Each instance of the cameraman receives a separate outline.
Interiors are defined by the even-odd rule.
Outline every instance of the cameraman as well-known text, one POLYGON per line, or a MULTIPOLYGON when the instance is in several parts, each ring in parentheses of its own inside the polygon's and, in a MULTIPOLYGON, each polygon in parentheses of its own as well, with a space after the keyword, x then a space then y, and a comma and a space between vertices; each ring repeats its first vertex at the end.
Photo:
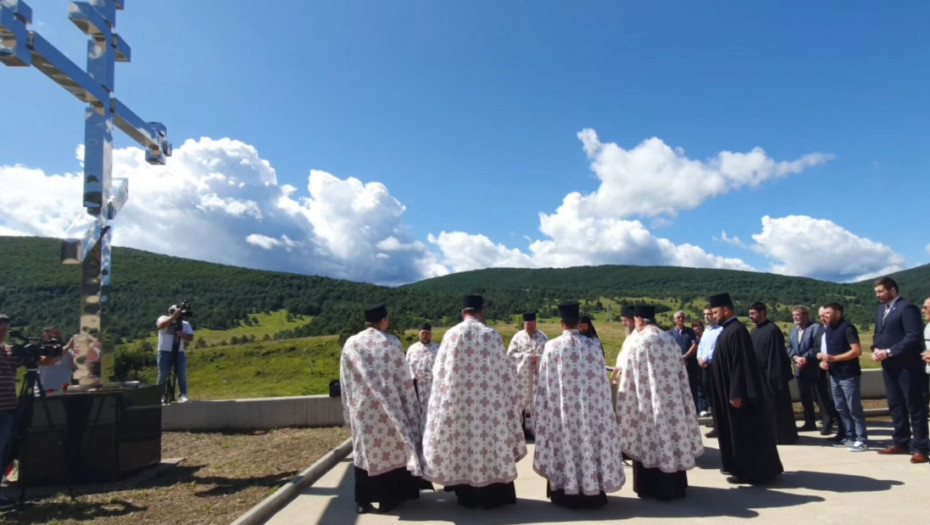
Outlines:
POLYGON ((168 315, 160 316, 155 323, 158 329, 158 383, 162 388, 162 398, 163 402, 167 401, 165 385, 173 365, 175 367, 179 394, 178 402, 183 403, 188 402, 187 390, 185 343, 193 340, 194 333, 190 323, 182 319, 185 310, 173 304, 168 310, 168 315), (175 366, 172 349, 175 338, 178 338, 178 360, 175 366), (180 324, 181 330, 177 330, 180 324))
MULTIPOLYGON (((16 369, 23 364, 21 358, 11 355, 11 347, 3 344, 8 334, 11 322, 7 316, 0 314, 0 477, 5 473, 9 460, 8 456, 15 431, 15 424, 17 407, 16 384, 16 369)), ((12 502, 0 496, 0 511, 12 507, 12 502)))
MULTIPOLYGON (((73 352, 74 342, 73 338, 62 347, 62 354, 57 357, 44 356, 39 359, 38 373, 41 383, 46 392, 62 391, 71 385, 73 373, 76 368, 75 357, 73 352)), ((54 326, 44 327, 42 334, 43 341, 54 340, 58 342, 62 342, 62 330, 54 326)))

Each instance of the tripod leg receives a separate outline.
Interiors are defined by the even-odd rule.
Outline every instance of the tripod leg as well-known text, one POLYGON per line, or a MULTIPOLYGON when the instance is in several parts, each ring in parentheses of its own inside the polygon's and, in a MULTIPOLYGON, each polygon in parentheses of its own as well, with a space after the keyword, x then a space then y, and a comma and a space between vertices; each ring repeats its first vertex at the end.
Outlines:
MULTIPOLYGON (((66 482, 70 498, 73 500, 75 499, 72 482, 71 462, 69 460, 68 451, 64 440, 66 435, 68 435, 68 423, 66 417, 61 431, 58 435, 58 443, 62 461, 66 475, 66 482)), ((41 380, 37 375, 36 380, 40 395, 40 404, 42 405, 47 421, 50 430, 54 430, 51 414, 50 410, 48 406, 47 395, 41 382, 41 380)))
MULTIPOLYGON (((22 459, 26 457, 30 444, 28 433, 33 421, 35 397, 37 392, 50 430, 54 431, 51 414, 44 389, 37 371, 29 369, 24 377, 20 397, 20 405, 18 414, 20 438, 20 458, 21 468, 23 463, 22 459)), ((66 477, 66 481, 70 497, 74 500, 71 466, 68 460, 67 450, 65 446, 64 437, 68 430, 66 421, 62 432, 58 434, 58 442, 66 477)), ((25 501, 26 484, 23 479, 23 471, 20 475, 20 508, 24 507, 25 501)))

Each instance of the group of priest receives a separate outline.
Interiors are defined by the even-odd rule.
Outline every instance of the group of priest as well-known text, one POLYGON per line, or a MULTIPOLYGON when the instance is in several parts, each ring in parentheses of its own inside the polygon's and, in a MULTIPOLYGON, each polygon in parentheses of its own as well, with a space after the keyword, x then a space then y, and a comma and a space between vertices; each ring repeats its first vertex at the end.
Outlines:
MULTIPOLYGON (((527 454, 526 437, 535 438, 533 469, 547 480, 547 495, 553 503, 573 508, 604 506, 607 494, 619 490, 625 484, 624 459, 632 460, 634 489, 639 496, 666 500, 685 496, 687 473, 704 450, 687 374, 677 342, 656 324, 654 306, 638 305, 625 322, 631 330, 615 372, 620 387, 615 407, 603 351, 589 318, 582 334, 578 302, 558 305, 562 334, 550 339, 536 329, 534 313, 524 314, 524 329, 516 334, 507 350, 499 333, 484 323, 482 296, 465 296, 461 322, 446 332, 439 346, 432 342, 430 325, 420 325, 419 340, 404 354, 400 341, 388 332, 388 314, 384 304, 366 308, 366 329, 348 339, 341 355, 341 391, 345 420, 351 429, 354 449, 355 495, 358 512, 386 512, 435 483, 454 493, 460 506, 490 508, 515 502, 516 463, 527 454)), ((745 481, 761 481, 771 474, 759 471, 760 450, 754 448, 748 456, 732 463, 730 471, 745 481)), ((733 366, 718 373, 721 384, 737 395, 747 388, 746 374, 730 356, 733 366)), ((752 422, 735 421, 734 427, 753 426, 752 422)), ((782 470, 772 441, 774 463, 782 470)), ((735 436, 733 450, 744 450, 734 445, 746 436, 735 436)))
MULTIPOLYGON (((632 461, 633 490, 641 497, 669 500, 685 496, 688 471, 703 450, 697 416, 695 385, 701 383, 714 420, 711 437, 718 437, 722 470, 730 483, 767 483, 784 472, 776 445, 798 440, 788 386, 794 365, 805 413, 804 430, 814 430, 813 399, 817 400, 825 422, 820 433, 828 435, 836 419, 840 424, 835 442, 857 453, 868 449, 859 394, 859 342, 853 326, 844 320, 842 304, 830 303, 821 308, 822 325, 810 324, 806 307, 795 307, 788 342, 778 327, 768 319, 765 304, 753 302, 748 313, 755 326, 752 335, 738 319, 730 295, 712 295, 705 310, 706 329, 697 344, 677 339, 657 326, 654 306, 623 306, 620 318, 628 331, 614 367, 606 367, 604 352, 590 318, 580 316, 577 302, 558 305, 562 334, 552 340, 537 328, 535 312, 524 313, 524 329, 516 333, 506 350, 499 332, 484 324, 482 296, 465 296, 461 322, 446 332, 440 345, 434 344, 430 325, 420 325, 419 340, 405 354, 399 340, 388 332, 388 309, 382 304, 365 309, 366 329, 347 340, 341 356, 341 385, 345 420, 352 430, 357 512, 386 512, 435 483, 455 494, 461 506, 489 508, 515 502, 516 463, 527 454, 526 439, 535 439, 534 470, 547 480, 547 495, 553 503, 574 508, 600 506, 625 483, 624 460, 632 461), (702 379, 696 382, 686 361, 695 353, 702 379), (618 384, 616 398, 611 393, 610 382, 618 384)), ((930 323, 924 333, 927 350, 922 356, 918 308, 899 297, 896 283, 886 276, 875 283, 878 311, 871 359, 881 363, 894 428, 894 443, 879 454, 912 454, 911 463, 928 463, 926 372, 930 375, 930 323)), ((924 304, 924 316, 930 322, 930 297, 924 304)))

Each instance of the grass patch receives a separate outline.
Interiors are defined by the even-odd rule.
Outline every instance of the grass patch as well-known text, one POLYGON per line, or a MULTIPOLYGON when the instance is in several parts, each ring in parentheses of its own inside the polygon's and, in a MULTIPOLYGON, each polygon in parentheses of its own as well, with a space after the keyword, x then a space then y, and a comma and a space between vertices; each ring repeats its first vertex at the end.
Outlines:
MULTIPOLYGON (((273 397, 328 394, 329 381, 339 377, 339 357, 342 350, 336 335, 293 339, 259 341, 249 343, 189 349, 188 358, 188 383, 192 399, 207 400, 260 397, 273 397)), ((260 337, 310 321, 306 318, 288 318, 286 311, 257 316, 257 323, 225 331, 197 331, 197 337, 203 337, 212 343, 252 335, 260 337)), ((606 353, 606 363, 612 366, 626 337, 624 325, 614 319, 621 306, 606 298, 600 298, 603 310, 593 312, 592 317, 606 353)), ((515 316, 511 320, 489 323, 501 334, 506 347, 516 332, 522 329, 522 318, 515 316)), ((672 309, 658 315, 661 326, 672 327, 672 315, 679 305, 677 300, 659 300, 641 297, 637 302, 653 304, 664 304, 672 309)), ((562 334, 558 319, 540 317, 537 327, 552 339, 562 334)), ((139 379, 153 385, 157 378, 157 369, 152 365, 140 372, 139 379)), ((408 330, 402 334, 402 345, 406 349, 417 340, 417 330, 408 330)), ((878 368, 878 364, 871 361, 871 355, 867 350, 860 359, 863 368, 878 368)), ((433 327, 434 340, 439 343, 449 327, 433 327)), ((872 333, 861 333, 861 343, 866 350, 871 344, 872 333)), ((777 323, 786 335, 791 327, 790 323, 777 323)))

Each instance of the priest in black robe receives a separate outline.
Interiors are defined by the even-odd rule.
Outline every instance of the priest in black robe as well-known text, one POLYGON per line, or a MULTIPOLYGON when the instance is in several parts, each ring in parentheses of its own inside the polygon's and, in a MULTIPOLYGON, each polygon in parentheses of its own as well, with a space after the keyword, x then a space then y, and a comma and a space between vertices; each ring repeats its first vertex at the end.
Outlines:
POLYGON ((749 307, 749 317, 755 325, 751 335, 757 362, 761 371, 767 399, 770 405, 770 414, 777 444, 793 444, 797 442, 798 435, 789 387, 789 383, 793 378, 790 360, 786 350, 784 335, 777 325, 767 319, 767 309, 764 303, 756 302, 749 307))
POLYGON ((783 472, 772 428, 768 407, 764 400, 764 386, 749 332, 736 318, 732 301, 729 295, 725 293, 709 298, 715 320, 723 327, 715 345, 714 358, 710 366, 713 410, 717 413, 719 447, 724 472, 731 475, 726 480, 731 483, 764 483, 774 479, 783 472))

